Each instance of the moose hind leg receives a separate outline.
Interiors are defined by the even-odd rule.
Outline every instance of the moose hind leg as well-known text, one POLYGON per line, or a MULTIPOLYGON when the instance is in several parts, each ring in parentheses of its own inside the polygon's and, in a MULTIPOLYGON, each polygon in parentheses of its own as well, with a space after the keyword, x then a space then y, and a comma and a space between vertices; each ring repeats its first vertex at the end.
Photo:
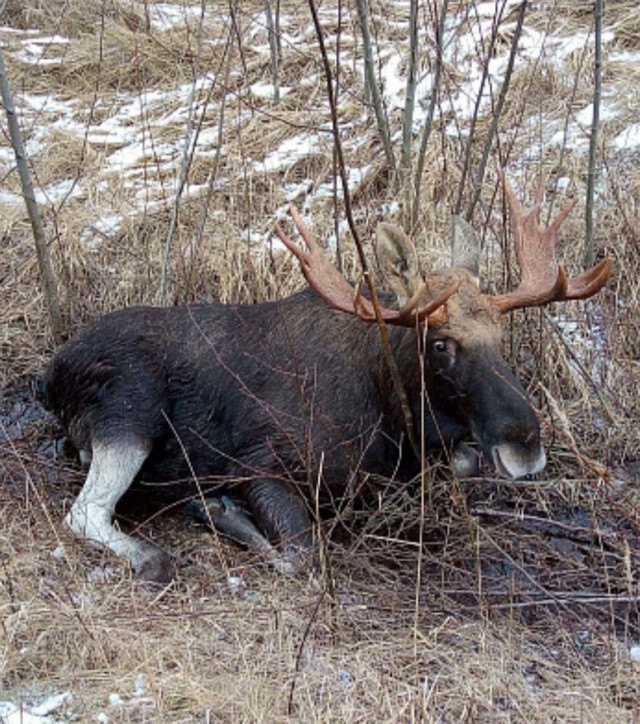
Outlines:
POLYGON ((84 486, 64 521, 76 535, 98 545, 105 547, 130 563, 138 578, 162 583, 170 581, 174 575, 170 557, 154 546, 125 534, 113 525, 112 520, 117 502, 130 486, 149 453, 151 446, 149 441, 138 439, 130 440, 106 443, 94 442, 92 450, 92 461, 84 486))

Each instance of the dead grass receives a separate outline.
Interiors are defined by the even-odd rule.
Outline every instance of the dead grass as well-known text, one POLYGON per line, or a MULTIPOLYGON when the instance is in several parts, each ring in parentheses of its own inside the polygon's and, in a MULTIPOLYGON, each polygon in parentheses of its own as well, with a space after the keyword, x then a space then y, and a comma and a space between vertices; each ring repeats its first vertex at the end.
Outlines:
MULTIPOLYGON (((0 427, 0 690, 15 699, 38 700, 55 690, 74 692, 63 716, 91 722, 102 711, 113 721, 350 721, 635 721, 638 716, 638 664, 629 660, 629 646, 640 639, 638 604, 640 397, 640 253, 638 243, 640 188, 637 158, 612 146, 618 126, 604 127, 596 236, 597 252, 615 257, 615 277, 605 292, 592 301, 512 315, 506 347, 540 410, 551 459, 544 479, 513 487, 491 479, 452 482, 449 470, 428 470, 424 547, 418 555, 419 489, 387 490, 380 508, 356 509, 330 538, 330 570, 301 580, 284 580, 172 511, 147 522, 147 511, 130 513, 121 523, 151 537, 180 559, 179 581, 163 592, 139 588, 118 561, 70 540, 60 523, 83 474, 53 451, 49 441, 58 434, 51 421, 34 418, 5 390, 25 380, 47 361, 52 348, 28 223, 20 206, 3 204, 0 222, 0 418, 3 426, 18 418, 7 440, 0 427)), ((254 48, 267 34, 248 35, 249 17, 264 12, 262 3, 243 3, 229 84, 198 92, 204 132, 217 129, 224 97, 223 153, 216 165, 214 144, 193 158, 188 183, 204 187, 182 199, 169 257, 169 303, 206 299, 257 302, 286 295, 304 283, 293 260, 262 243, 295 184, 301 185, 297 202, 332 178, 330 143, 317 144, 287 169, 268 170, 263 163, 284 140, 328 124, 318 60, 295 46, 285 47, 280 83, 296 87, 278 106, 248 90, 251 83, 270 81, 270 67, 254 48), (204 198, 210 183, 211 199, 204 215, 204 198)), ((38 129, 59 120, 56 109, 45 110, 26 127, 38 147, 31 162, 41 188, 75 177, 83 192, 63 200, 52 194, 43 211, 69 331, 124 304, 155 303, 179 164, 184 117, 154 126, 184 104, 177 98, 144 109, 121 136, 145 134, 145 152, 133 171, 103 173, 111 148, 62 127, 45 137, 38 129), (116 231, 102 226, 106 207, 121 217, 116 231)), ((34 92, 54 88, 77 100, 72 120, 101 122, 144 89, 172 88, 190 82, 195 66, 217 75, 222 65, 222 20, 209 17, 208 38, 216 39, 197 56, 196 27, 166 33, 146 30, 145 3, 92 3, 31 1, 7 6, 4 22, 71 38, 58 66, 27 67, 13 58, 17 40, 9 38, 7 55, 14 85, 34 92)), ((541 167, 548 173, 547 197, 556 212, 572 196, 584 197, 585 156, 578 148, 540 147, 541 123, 562 123, 590 102, 590 57, 583 65, 572 106, 572 85, 579 58, 572 56, 564 75, 551 65, 518 67, 501 127, 501 149, 509 148, 509 170, 523 198, 533 199, 541 167)), ((384 208, 399 198, 385 170, 373 120, 364 116, 360 76, 347 61, 343 75, 345 137, 361 143, 345 146, 349 168, 376 168, 354 195, 355 214, 365 240, 370 238, 384 208)), ((450 136, 441 122, 428 149, 422 208, 415 234, 424 261, 437 266, 446 258, 448 220, 462 172, 460 139, 450 136)), ((485 240, 483 268, 487 285, 500 289, 517 278, 505 237, 501 197, 491 165, 473 221, 485 240)), ((561 254, 572 274, 583 269, 584 210, 581 204, 563 227, 561 254)), ((608 75, 624 89, 617 102, 631 120, 639 98, 636 67, 618 59, 608 75)), ((618 47, 634 50, 635 4, 612 4, 618 47)), ((313 231, 320 240, 334 233, 334 201, 329 195, 312 207, 313 231)), ((586 32, 591 16, 576 6, 559 5, 553 27, 586 32)), ((381 5, 376 32, 403 39, 381 5)), ((358 275, 353 249, 343 233, 342 254, 348 276, 358 275)), ((3 190, 17 191, 16 175, 2 156, 3 190)), ((299 3, 283 3, 302 31, 308 23, 299 3)), ((542 5, 531 12, 532 25, 541 30, 549 22, 542 5)), ((475 164, 491 118, 479 119, 475 164)), ((448 68, 448 84, 463 82, 458 68, 448 68)))
MULTIPOLYGON (((451 503, 449 485, 439 474, 429 482, 431 498, 423 556, 418 556, 413 536, 420 520, 414 495, 389 489, 384 508, 345 522, 350 533, 335 536, 330 551, 332 577, 283 580, 251 561, 249 556, 168 514, 138 529, 177 553, 182 562, 179 580, 162 593, 138 587, 118 562, 69 539, 58 523, 71 499, 68 482, 82 477, 29 448, 51 432, 41 426, 0 458, 7 481, 0 494, 0 507, 5 525, 1 545, 4 621, 3 686, 30 699, 52 690, 75 692, 66 714, 88 720, 102 710, 121 721, 148 719, 176 722, 204 716, 225 721, 307 721, 311 720, 396 721, 400 718, 484 718, 523 717, 532 722, 565 721, 568 712, 588 712, 584 721, 624 720, 633 710, 638 693, 636 672, 624 642, 634 627, 632 570, 625 570, 624 543, 606 521, 614 512, 592 496, 594 507, 580 516, 561 518, 586 497, 577 489, 595 482, 591 472, 573 468, 574 480, 539 482, 515 490, 479 480, 465 484, 465 502, 451 503), (591 541, 589 517, 600 522, 600 545, 591 541), (545 526, 543 514, 555 512, 555 522, 545 526), (422 570, 419 594, 415 585, 417 569, 422 570), (20 461, 30 464, 27 476, 20 461), (562 525, 574 531, 563 536, 562 525)), ((565 477, 574 463, 564 462, 565 477)))
POLYGON ((63 32, 71 38, 95 33, 100 26, 99 19, 118 21, 130 27, 142 27, 144 18, 142 13, 143 3, 133 3, 123 4, 114 0, 100 0, 94 3, 87 3, 80 0, 35 0, 27 3, 12 0, 8 0, 5 10, 5 17, 11 27, 24 28, 37 28, 51 34, 63 32))

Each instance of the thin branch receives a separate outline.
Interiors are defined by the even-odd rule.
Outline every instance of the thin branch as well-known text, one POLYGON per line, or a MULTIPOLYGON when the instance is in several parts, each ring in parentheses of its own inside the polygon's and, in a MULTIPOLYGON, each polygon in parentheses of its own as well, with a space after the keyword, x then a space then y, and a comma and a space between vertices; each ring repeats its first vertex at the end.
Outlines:
POLYGON ((597 149, 600 119, 601 88, 602 84, 602 30, 603 0, 595 0, 595 55, 593 112, 589 152, 587 180, 586 219, 585 262, 588 266, 593 265, 595 256, 594 245, 594 234, 593 209, 594 203, 597 149))
MULTIPOLYGON (((160 286, 158 296, 160 304, 166 304, 167 274, 171 244, 177 225, 182 197, 188 178, 204 114, 204 109, 201 115, 199 124, 194 123, 197 89, 200 73, 199 63, 197 61, 194 70, 190 96, 179 179, 166 238, 164 244, 162 263, 160 275, 160 286)), ((198 49, 197 58, 201 58, 203 27, 205 8, 204 2, 201 6, 198 29, 198 49)))
MULTIPOLYGON (((460 181, 458 187, 458 193, 456 202, 454 206, 454 215, 460 215, 462 207, 467 175, 469 174, 471 167, 471 155, 475 138, 475 131, 478 120, 484 92, 485 86, 489 78, 489 67, 490 61, 494 56, 495 50, 495 46, 498 36, 498 31, 502 18, 506 4, 506 0, 503 0, 492 25, 491 34, 488 48, 484 49, 484 60, 482 74, 478 91, 475 101, 474 108, 468 133, 462 172, 460 181)), ((479 27, 481 27, 477 8, 474 6, 479 27)))
POLYGON ((271 65, 274 96, 274 103, 278 104, 280 100, 280 91, 278 74, 279 70, 279 57, 278 38, 276 26, 277 19, 274 22, 274 14, 272 8, 271 0, 265 0, 265 8, 266 20, 269 37, 271 65))
POLYGON ((56 343, 63 341, 64 328, 55 278, 52 266, 43 223, 35 197, 34 189, 28 164, 26 151, 23 143, 6 71, 3 51, 0 45, 0 93, 6 116, 9 133, 15 157, 23 194, 33 233, 40 272, 43 292, 50 319, 53 336, 56 343))
MULTIPOLYGON (((334 225, 334 233, 336 244, 336 260, 338 269, 342 273, 344 270, 342 254, 342 245, 340 239, 339 231, 340 227, 338 209, 338 161, 335 143, 332 154, 332 173, 333 195, 334 225)), ((338 0, 338 9, 337 25, 335 47, 336 68, 335 75, 335 95, 336 107, 338 104, 338 96, 340 88, 340 72, 342 28, 343 8, 342 0, 338 0)))
POLYGON ((419 213, 421 185, 427 148, 433 125, 433 120, 439 92, 443 65, 444 29, 446 16, 450 0, 444 0, 436 32, 436 55, 434 75, 431 91, 431 96, 427 114, 422 131, 414 185, 414 198, 412 208, 412 228, 417 224, 419 213))
POLYGON ((474 181, 474 192, 471 201, 464 212, 464 217, 468 222, 472 217, 474 209, 479 199, 485 172, 494 138, 496 134, 501 114, 510 84, 512 74, 527 7, 528 0, 523 0, 519 7, 517 20, 504 79, 497 102, 492 114, 491 124, 485 142, 478 171, 474 181))
POLYGON ((408 173, 411 167, 413 129, 413 119, 416 99, 418 44, 418 0, 410 0, 409 43, 409 51, 403 122, 403 134, 401 160, 402 173, 408 177, 408 173))
POLYGON ((391 144, 388 120, 385 115, 375 74, 373 58, 373 49, 370 30, 368 0, 357 0, 358 16, 363 40, 365 67, 365 82, 369 91, 376 118, 378 130, 388 164, 394 176, 397 175, 396 161, 391 144))
MULTIPOLYGON (((223 130, 226 116, 226 107, 229 94, 224 92, 221 98, 217 130, 217 143, 211 171, 208 178, 206 195, 202 207, 202 213, 199 223, 194 245, 193 259, 197 259, 202 243, 217 179, 222 147, 223 130)), ((211 85, 210 92, 211 97, 214 88, 222 85, 223 89, 228 87, 229 81, 231 60, 233 55, 232 50, 233 37, 235 32, 233 18, 231 18, 226 42, 221 61, 224 65, 224 71, 220 67, 217 73, 215 82, 211 85), (219 77, 221 72, 224 72, 224 77, 221 83, 219 77)), ((190 294, 194 268, 193 263, 189 269, 187 287, 190 294)), ((203 113, 201 119, 205 118, 203 113)))

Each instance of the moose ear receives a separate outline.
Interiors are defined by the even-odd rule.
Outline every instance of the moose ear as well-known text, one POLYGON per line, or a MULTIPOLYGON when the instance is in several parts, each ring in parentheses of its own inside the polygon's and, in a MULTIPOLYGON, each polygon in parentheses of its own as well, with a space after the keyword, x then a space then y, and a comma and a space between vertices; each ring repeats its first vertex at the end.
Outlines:
POLYGON ((420 274, 417 254, 414 244, 402 230, 394 225, 382 222, 376 228, 376 254, 379 266, 386 282, 396 294, 398 303, 401 308, 413 296, 420 287, 422 280, 420 274))
POLYGON ((480 239, 478 235, 468 222, 457 214, 452 217, 451 235, 452 257, 452 266, 456 268, 464 268, 471 272, 475 277, 479 276, 480 239))

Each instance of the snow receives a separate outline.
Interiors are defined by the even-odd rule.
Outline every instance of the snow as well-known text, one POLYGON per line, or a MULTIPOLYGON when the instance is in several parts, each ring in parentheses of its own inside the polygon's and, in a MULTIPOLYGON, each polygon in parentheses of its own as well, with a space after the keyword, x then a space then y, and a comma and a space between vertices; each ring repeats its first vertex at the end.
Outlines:
POLYGON ((198 21, 202 13, 200 4, 192 6, 183 4, 165 3, 148 3, 148 9, 151 26, 153 30, 164 31, 169 31, 193 21, 198 21))
POLYGON ((58 35, 46 36, 26 38, 21 41, 22 47, 19 51, 13 54, 16 59, 28 64, 31 63, 41 66, 60 65, 64 59, 64 54, 60 54, 61 49, 55 46, 65 46, 69 44, 69 39, 58 35), (51 54, 51 51, 58 54, 53 57, 45 57, 51 54))
MULTIPOLYGON (((606 100, 600 104, 600 121, 605 122, 610 121, 615 119, 617 115, 617 111, 614 105, 609 101, 606 100)), ((575 117, 576 121, 581 125, 586 126, 590 126, 592 122, 594 110, 594 105, 591 103, 577 113, 575 117)))
POLYGON ((110 707, 115 708, 119 708, 124 705, 124 701, 120 695, 115 692, 109 693, 108 702, 110 707))
POLYGON ((140 697, 144 695, 147 691, 147 687, 146 680, 143 674, 140 673, 135 676, 134 682, 133 697, 140 697))
POLYGON ((93 224, 82 232, 80 236, 80 241, 86 250, 93 250, 98 248, 102 243, 105 237, 113 236, 120 228, 122 221, 122 216, 113 214, 99 219, 93 224))
POLYGON ((296 137, 286 139, 269 155, 261 162, 257 162, 255 165, 257 169, 270 173, 288 168, 299 159, 314 155, 321 152, 322 146, 322 142, 321 137, 317 134, 308 134, 304 133, 296 137))
MULTIPOLYGON (((188 122, 194 130, 204 109, 197 97, 217 81, 211 74, 207 74, 172 89, 154 89, 135 94, 117 92, 97 99, 95 117, 101 119, 88 125, 78 100, 47 93, 16 92, 15 102, 26 126, 33 126, 26 149, 31 157, 47 152, 49 133, 58 130, 78 137, 105 156, 99 175, 107 185, 117 179, 130 191, 131 211, 108 207, 107 194, 94 201, 95 220, 81 236, 88 249, 100 243, 100 232, 113 233, 130 214, 171 204, 177 191, 186 142, 200 158, 224 151, 214 113, 205 115, 197 133, 187 134, 188 122)), ((482 81, 480 47, 488 41, 495 21, 496 3, 483 1, 476 6, 477 15, 465 19, 464 13, 449 13, 443 38, 444 62, 458 71, 461 81, 451 86, 435 116, 451 113, 453 120, 447 120, 445 132, 452 137, 465 136, 467 121, 474 111, 482 81)), ((261 161, 255 160, 250 171, 257 174, 285 173, 297 161, 319 155, 327 157, 333 152, 331 134, 322 130, 304 130, 285 139, 261 161)), ((558 64, 592 43, 590 31, 555 35, 525 24, 517 51, 522 58, 550 60, 558 64)), ((376 63, 382 82, 382 94, 389 113, 402 111, 406 88, 406 48, 401 43, 376 48, 376 63)), ((71 40, 61 35, 46 35, 0 27, 0 36, 19 38, 19 47, 10 52, 24 63, 61 62, 71 40)), ((212 11, 199 5, 165 2, 147 4, 152 31, 169 32, 207 18, 212 11)), ((566 128, 558 123, 549 123, 544 131, 548 145, 566 144, 579 150, 587 149, 593 108, 590 104, 577 111, 566 128)), ((333 195, 333 183, 312 184, 309 179, 290 186, 283 184, 286 200, 303 198, 307 209, 333 195)), ((413 124, 417 135, 421 130, 429 108, 433 83, 432 66, 419 68, 413 124)), ((304 53, 316 50, 315 32, 312 27, 295 28, 292 18, 283 13, 281 20, 284 47, 292 46, 304 53)), ((489 65, 489 80, 484 87, 479 111, 488 110, 506 69, 509 49, 504 43, 489 65)), ((54 206, 71 196, 82 199, 86 192, 74 179, 63 179, 38 190, 38 202, 54 206)), ((264 15, 256 12, 245 31, 253 38, 252 52, 269 64, 270 50, 264 15)), ((341 61, 362 76, 364 71, 363 58, 353 56, 359 41, 345 28, 341 38, 341 61)), ((640 146, 640 123, 624 126, 613 139, 613 148, 620 150, 640 146)), ((273 103, 274 88, 268 76, 249 85, 246 92, 258 103, 273 103)), ((600 116, 604 123, 620 119, 622 100, 612 96, 604 98, 600 116)), ((346 123, 341 128, 345 149, 354 151, 366 140, 346 123)), ((349 170, 349 186, 356 189, 373 172, 373 163, 349 170)), ((504 5, 502 29, 508 35, 516 25, 513 16, 519 0, 508 0, 504 5)), ((610 48, 611 62, 638 62, 640 53, 610 48)), ((21 196, 6 190, 0 191, 0 206, 17 206, 23 203, 21 196)), ((252 111, 243 112, 227 123, 226 133, 233 122, 240 128, 254 117, 252 111)), ((11 148, 0 148, 0 166, 14 167, 11 148)), ((602 36, 605 50, 614 43, 616 30, 608 27, 602 36)), ((431 48, 434 42, 421 24, 420 47, 431 48)), ((335 21, 335 10, 325 7, 320 14, 327 24, 335 21)), ((204 192, 204 185, 186 187, 185 195, 195 197, 204 192)), ((297 88, 321 82, 316 75, 299 80, 297 88)), ((279 94, 284 99, 294 92, 293 86, 282 86, 279 94)), ((409 14, 406 4, 396 3, 403 19, 409 14)), ((400 29, 404 21, 393 18, 389 24, 400 29)), ((330 54, 336 51, 332 43, 327 44, 330 54)))
MULTIPOLYGON (((255 97, 263 99, 274 99, 274 88, 273 83, 270 83, 261 81, 253 84, 250 87, 250 91, 255 97)), ((278 90, 280 98, 285 98, 293 89, 290 87, 279 87, 278 90)))
POLYGON ((583 377, 585 370, 592 380, 598 384, 604 386, 611 356, 606 331, 606 325, 602 317, 602 310, 593 308, 589 317, 589 323, 569 318, 565 312, 550 317, 553 321, 561 337, 572 351, 573 355, 568 361, 569 368, 579 379, 583 377))
POLYGON ((59 560, 65 560, 66 556, 66 552, 63 545, 59 544, 52 552, 51 555, 55 558, 59 560))
POLYGON ((61 707, 72 699, 72 693, 69 691, 65 691, 64 693, 53 695, 49 697, 31 709, 31 713, 37 716, 45 717, 61 707))
POLYGON ((640 144, 640 122, 630 125, 613 138, 611 145, 618 150, 637 148, 640 144))
POLYGON ((38 703, 29 705, 23 703, 19 705, 9 701, 0 701, 0 720, 5 724, 51 724, 54 720, 49 716, 60 709, 66 704, 70 703, 73 698, 72 692, 67 691, 57 694, 53 694, 43 699, 38 703))

